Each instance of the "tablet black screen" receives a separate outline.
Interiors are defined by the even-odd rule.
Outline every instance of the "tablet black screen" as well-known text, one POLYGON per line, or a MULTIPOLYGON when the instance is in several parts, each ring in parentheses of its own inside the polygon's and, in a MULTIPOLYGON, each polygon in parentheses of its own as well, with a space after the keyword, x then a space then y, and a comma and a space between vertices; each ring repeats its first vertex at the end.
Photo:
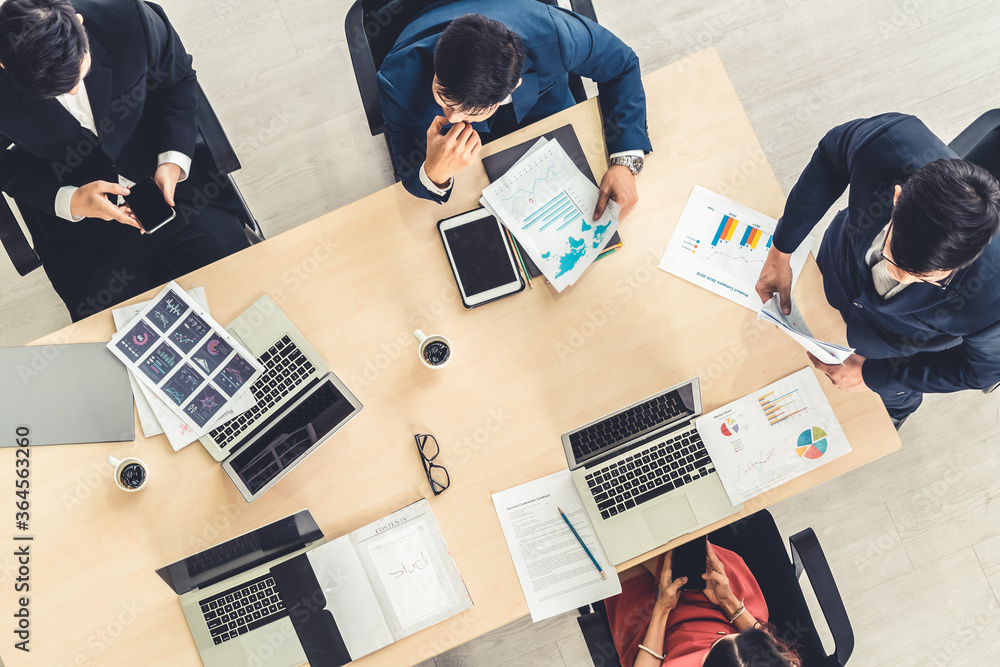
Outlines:
POLYGON ((494 217, 488 216, 444 231, 459 276, 467 296, 473 296, 517 280, 517 276, 509 258, 503 233, 494 217))

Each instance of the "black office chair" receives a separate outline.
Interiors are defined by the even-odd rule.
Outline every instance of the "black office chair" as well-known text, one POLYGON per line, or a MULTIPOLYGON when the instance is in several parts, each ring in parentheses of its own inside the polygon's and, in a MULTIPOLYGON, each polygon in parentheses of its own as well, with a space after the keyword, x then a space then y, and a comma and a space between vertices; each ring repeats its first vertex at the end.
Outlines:
MULTIPOLYGON (((763 510, 708 535, 710 543, 734 551, 742 557, 760 585, 768 607, 769 621, 782 639, 800 647, 803 667, 830 667, 846 665, 854 647, 854 635, 846 611, 827 561, 813 530, 809 527, 789 538, 793 559, 789 561, 782 539, 769 512, 763 510), (799 579, 804 570, 808 574, 810 583, 817 598, 835 642, 833 655, 827 655, 806 604, 799 579)), ((578 621, 595 667, 617 667, 621 662, 612 639, 605 606, 602 601, 582 609, 578 621)))
MULTIPOLYGON (((205 146, 218 174, 227 180, 240 205, 240 209, 234 212, 243 224, 248 240, 252 243, 258 243, 264 239, 263 233, 232 177, 232 173, 240 169, 241 165, 221 123, 209 103, 201 86, 196 85, 196 94, 198 105, 198 125, 199 133, 195 143, 197 147, 205 146)), ((27 239, 6 199, 0 197, 0 239, 17 272, 23 277, 41 266, 41 261, 27 239)), ((32 218, 33 212, 30 207, 19 208, 22 217, 32 218)))
MULTIPOLYGON (((984 113, 950 142, 949 147, 961 158, 983 167, 1000 181, 1000 109, 994 109, 984 113)), ((992 387, 984 389, 984 393, 991 393, 997 389, 1000 383, 992 387)))
MULTIPOLYGON (((345 21, 345 32, 355 74, 370 131, 372 136, 386 135, 377 86, 377 73, 387 55, 406 26, 428 6, 457 0, 356 0, 348 11, 345 21)), ((595 22, 597 18, 591 0, 570 0, 573 11, 595 22)), ((570 74, 569 87, 574 98, 578 103, 586 100, 587 96, 581 77, 570 74)), ((396 180, 400 180, 388 137, 385 136, 396 180)), ((553 6, 559 5, 557 0, 538 0, 553 6)))

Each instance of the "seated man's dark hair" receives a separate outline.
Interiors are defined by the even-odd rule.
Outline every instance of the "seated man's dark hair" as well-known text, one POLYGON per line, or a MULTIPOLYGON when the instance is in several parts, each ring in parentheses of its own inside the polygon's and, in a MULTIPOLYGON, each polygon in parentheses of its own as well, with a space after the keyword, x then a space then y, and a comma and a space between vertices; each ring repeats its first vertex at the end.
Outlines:
POLYGON ((86 32, 76 16, 76 12, 69 0, 5 0, 0 6, 0 60, 7 75, 28 93, 39 98, 51 98, 69 92, 79 81, 83 59, 89 48, 86 32))
POLYGON ((454 19, 442 33, 434 51, 434 68, 439 88, 438 93, 442 99, 459 110, 471 113, 479 113, 502 102, 515 88, 521 75, 524 59, 524 47, 520 38, 502 23, 477 14, 470 14, 454 19))
POLYGON ((703 667, 798 667, 801 661, 794 649, 775 637, 770 632, 759 629, 748 629, 734 636, 731 640, 727 638, 717 642, 710 650, 706 656, 703 667))
POLYGON ((893 210, 889 254, 893 262, 908 273, 922 275, 936 271, 948 271, 966 267, 980 256, 1000 227, 1000 184, 988 171, 968 161, 956 159, 941 159, 927 164, 916 171, 906 180, 893 210))

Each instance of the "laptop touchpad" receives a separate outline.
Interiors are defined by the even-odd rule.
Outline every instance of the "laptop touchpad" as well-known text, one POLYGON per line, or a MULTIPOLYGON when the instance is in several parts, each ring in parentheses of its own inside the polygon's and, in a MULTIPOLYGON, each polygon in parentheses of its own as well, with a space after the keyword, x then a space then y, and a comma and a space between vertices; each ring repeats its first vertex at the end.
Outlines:
POLYGON ((697 524, 697 520, 686 495, 678 494, 678 495, 642 511, 643 517, 654 540, 662 543, 670 540, 684 533, 697 524))

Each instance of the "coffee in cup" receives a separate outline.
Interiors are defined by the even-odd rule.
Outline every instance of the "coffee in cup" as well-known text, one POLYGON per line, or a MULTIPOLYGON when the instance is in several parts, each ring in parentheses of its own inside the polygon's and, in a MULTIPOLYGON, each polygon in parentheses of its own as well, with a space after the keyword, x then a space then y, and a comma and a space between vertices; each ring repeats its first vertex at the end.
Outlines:
POLYGON ((428 336, 418 329, 413 332, 414 337, 419 341, 418 353, 421 360, 425 365, 431 368, 439 368, 444 366, 450 361, 451 355, 451 344, 445 336, 435 335, 428 336))
POLYGON ((148 479, 147 466, 140 460, 133 457, 129 457, 123 460, 119 460, 113 457, 109 457, 107 462, 115 468, 114 476, 117 485, 122 489, 129 492, 134 492, 143 489, 148 479))

